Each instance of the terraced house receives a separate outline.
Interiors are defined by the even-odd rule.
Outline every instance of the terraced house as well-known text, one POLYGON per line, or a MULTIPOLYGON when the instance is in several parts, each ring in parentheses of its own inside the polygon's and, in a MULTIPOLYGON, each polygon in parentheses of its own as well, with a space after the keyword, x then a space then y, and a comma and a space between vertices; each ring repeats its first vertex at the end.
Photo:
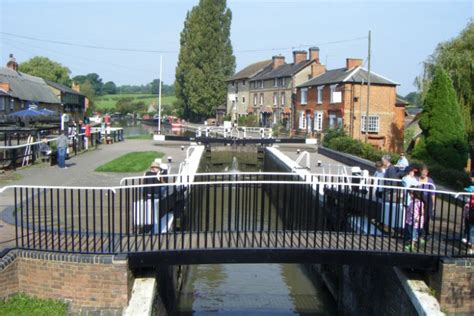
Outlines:
POLYGON ((227 80, 227 105, 226 103, 227 114, 231 114, 233 120, 237 120, 241 116, 249 114, 250 97, 249 80, 271 65, 271 59, 254 63, 246 67, 235 74, 227 80))
POLYGON ((368 124, 366 120, 367 110, 367 91, 368 71, 362 67, 362 60, 347 58, 346 67, 325 71, 319 75, 297 86, 295 129, 301 134, 313 134, 319 137, 323 136, 325 130, 341 127, 353 138, 363 140, 367 137, 369 143, 378 148, 394 152, 401 151, 403 147, 403 139, 405 108, 405 104, 397 99, 396 89, 397 83, 381 75, 371 72, 370 77, 371 84, 370 89, 368 124))
POLYGON ((251 106, 247 112, 257 115, 262 126, 269 127, 278 123, 283 124, 288 130, 291 126, 294 106, 293 101, 297 86, 323 71, 326 68, 319 63, 319 48, 314 47, 309 49, 309 60, 307 51, 293 51, 293 63, 285 63, 285 56, 273 56, 271 66, 265 68, 261 72, 250 79, 250 86, 251 106))

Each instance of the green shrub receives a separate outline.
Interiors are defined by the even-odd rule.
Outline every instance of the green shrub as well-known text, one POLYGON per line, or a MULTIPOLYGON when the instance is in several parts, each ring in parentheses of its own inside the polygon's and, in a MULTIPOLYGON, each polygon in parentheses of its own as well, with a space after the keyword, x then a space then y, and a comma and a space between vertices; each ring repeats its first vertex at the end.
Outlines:
POLYGON ((330 144, 331 139, 341 137, 347 136, 346 135, 345 131, 341 128, 336 128, 338 129, 328 129, 324 131, 323 146, 329 147, 329 142, 330 144))

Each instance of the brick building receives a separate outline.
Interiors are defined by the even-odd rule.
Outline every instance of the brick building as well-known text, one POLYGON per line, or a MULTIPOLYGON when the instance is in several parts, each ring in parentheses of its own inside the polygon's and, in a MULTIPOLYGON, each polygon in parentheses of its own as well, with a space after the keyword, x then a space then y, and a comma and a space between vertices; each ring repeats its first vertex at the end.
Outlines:
POLYGON ((235 74, 227 80, 227 97, 226 108, 227 114, 231 114, 233 120, 237 120, 239 116, 247 115, 250 103, 250 91, 249 87, 250 85, 249 80, 261 72, 271 64, 270 60, 259 61, 246 67, 235 74))
POLYGON ((10 54, 10 59, 7 64, 7 67, 0 67, 0 115, 6 115, 21 110, 28 109, 30 105, 35 105, 41 108, 46 108, 58 112, 61 110, 61 100, 55 96, 53 92, 42 78, 29 75, 18 71, 18 65, 14 57, 10 54))
POLYGON ((303 83, 325 69, 319 62, 319 48, 315 47, 309 49, 309 60, 307 51, 293 51, 293 63, 285 63, 285 56, 273 56, 271 65, 267 67, 254 77, 250 79, 250 98, 251 106, 248 111, 258 115, 261 125, 269 127, 278 123, 281 123, 289 129, 291 125, 292 118, 294 114, 294 96, 298 85, 303 83))
POLYGON ((371 71, 370 101, 368 125, 366 129, 368 71, 362 67, 362 60, 347 58, 346 67, 327 71, 297 86, 296 106, 295 104, 296 116, 294 122, 294 127, 299 134, 314 134, 320 137, 325 129, 341 127, 354 139, 364 140, 367 132, 368 142, 378 148, 394 152, 402 150, 405 112, 405 106, 403 102, 398 102, 396 92, 397 83, 371 71))

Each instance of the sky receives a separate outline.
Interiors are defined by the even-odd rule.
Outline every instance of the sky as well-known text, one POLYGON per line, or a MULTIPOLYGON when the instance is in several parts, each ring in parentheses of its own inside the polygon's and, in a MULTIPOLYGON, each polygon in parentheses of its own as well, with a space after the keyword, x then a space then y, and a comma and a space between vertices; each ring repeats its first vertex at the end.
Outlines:
MULTIPOLYGON (((232 11, 231 39, 236 59, 236 72, 251 63, 280 54, 285 56, 287 62, 292 62, 292 51, 315 46, 320 47, 320 61, 330 69, 344 67, 346 58, 362 58, 367 63, 369 29, 372 37, 371 70, 399 83, 398 93, 404 95, 417 89, 413 84, 415 77, 421 74, 423 61, 427 59, 439 43, 454 38, 474 16, 474 1, 406 1, 381 1, 253 0, 228 0, 227 5, 232 11)), ((130 84, 145 84, 160 76, 160 54, 163 59, 163 83, 173 83, 178 56, 180 37, 187 11, 197 4, 198 0, 101 1, 19 0, 0 0, 0 64, 5 65, 11 52, 20 63, 38 55, 47 57, 71 69, 71 76, 82 75, 93 72, 98 73, 104 82, 113 80, 117 85, 130 84)))

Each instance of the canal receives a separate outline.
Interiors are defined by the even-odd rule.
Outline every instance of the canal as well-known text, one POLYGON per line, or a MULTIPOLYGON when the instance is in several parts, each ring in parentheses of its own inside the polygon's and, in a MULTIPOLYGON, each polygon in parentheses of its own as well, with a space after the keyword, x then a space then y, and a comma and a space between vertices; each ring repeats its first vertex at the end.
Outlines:
MULTIPOLYGON (((333 315, 338 314, 336 304, 325 287, 302 265, 292 264, 216 264, 214 265, 193 265, 188 267, 184 283, 179 294, 176 309, 177 315, 206 315, 210 314, 223 315, 259 315, 266 314, 289 315, 333 315)), ((201 161, 199 172, 243 171, 262 171, 262 159, 258 159, 256 148, 249 148, 239 151, 233 151, 228 149, 215 151, 207 154, 201 161)), ((276 219, 276 210, 272 209, 273 215, 276 219)))

